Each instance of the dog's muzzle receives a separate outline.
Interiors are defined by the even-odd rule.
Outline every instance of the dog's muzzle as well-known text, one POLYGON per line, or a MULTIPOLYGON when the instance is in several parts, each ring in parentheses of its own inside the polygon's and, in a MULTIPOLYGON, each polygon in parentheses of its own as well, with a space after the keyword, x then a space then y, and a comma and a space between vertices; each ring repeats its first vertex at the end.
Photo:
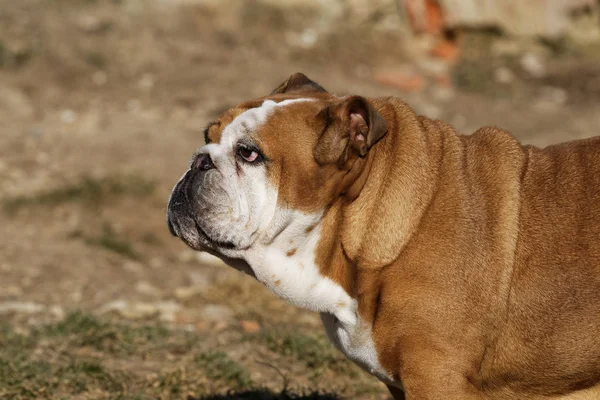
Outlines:
POLYGON ((175 186, 170 197, 167 210, 167 224, 171 233, 180 238, 187 244, 194 249, 199 250, 204 250, 213 249, 217 247, 231 247, 232 243, 221 243, 210 238, 202 228, 201 222, 198 218, 198 194, 202 187, 204 180, 205 174, 215 167, 208 154, 199 154, 193 161, 188 171, 175 186))

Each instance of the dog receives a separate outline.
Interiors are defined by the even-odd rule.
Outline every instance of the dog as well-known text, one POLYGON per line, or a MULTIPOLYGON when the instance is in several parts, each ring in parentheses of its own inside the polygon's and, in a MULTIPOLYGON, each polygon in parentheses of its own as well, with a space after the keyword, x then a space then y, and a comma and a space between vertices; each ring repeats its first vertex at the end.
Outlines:
POLYGON ((195 250, 210 252, 261 282, 276 295, 297 306, 319 312, 330 341, 351 360, 385 383, 396 399, 459 400, 496 399, 600 399, 600 137, 540 148, 521 145, 510 133, 495 127, 484 127, 465 137, 446 123, 417 115, 407 104, 395 97, 370 98, 334 95, 299 72, 277 87, 270 95, 232 107, 205 129, 205 145, 197 150, 186 173, 175 186, 168 203, 167 220, 171 232, 195 250))

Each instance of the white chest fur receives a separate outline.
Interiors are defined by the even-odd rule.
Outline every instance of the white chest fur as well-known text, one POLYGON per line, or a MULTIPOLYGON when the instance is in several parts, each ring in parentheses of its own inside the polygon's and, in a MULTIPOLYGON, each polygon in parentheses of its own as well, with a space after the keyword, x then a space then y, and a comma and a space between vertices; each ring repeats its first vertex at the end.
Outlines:
POLYGON ((371 334, 370 325, 361 321, 357 311, 357 304, 340 285, 321 274, 315 262, 315 254, 320 235, 318 226, 311 230, 305 229, 318 222, 320 216, 310 216, 294 212, 293 216, 287 220, 292 222, 281 229, 276 238, 267 245, 255 248, 246 257, 257 278, 278 296, 297 306, 321 313, 322 320, 328 335, 333 344, 349 358, 367 371, 386 383, 392 384, 391 377, 380 365, 371 334))
POLYGON ((378 360, 378 356, 372 339, 370 327, 358 318, 354 324, 344 324, 332 314, 321 313, 321 318, 329 338, 332 342, 340 351, 366 371, 375 376, 385 383, 401 387, 398 382, 393 382, 392 378, 388 372, 384 370, 378 360))

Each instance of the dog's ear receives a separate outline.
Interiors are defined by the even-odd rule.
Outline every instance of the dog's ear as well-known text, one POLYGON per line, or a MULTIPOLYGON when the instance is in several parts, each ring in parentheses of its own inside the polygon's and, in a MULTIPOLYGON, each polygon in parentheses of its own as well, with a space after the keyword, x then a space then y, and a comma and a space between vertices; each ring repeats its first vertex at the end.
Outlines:
POLYGON ((365 157, 371 147, 381 139, 388 132, 388 125, 386 121, 367 99, 360 96, 351 96, 340 100, 335 103, 331 104, 320 112, 317 117, 323 121, 324 130, 315 147, 313 154, 316 160, 320 164, 336 163, 342 170, 353 156, 365 157))
POLYGON ((292 75, 284 82, 271 92, 271 95, 286 93, 299 92, 297 93, 306 92, 326 92, 326 90, 314 81, 310 80, 307 76, 299 72, 292 75))

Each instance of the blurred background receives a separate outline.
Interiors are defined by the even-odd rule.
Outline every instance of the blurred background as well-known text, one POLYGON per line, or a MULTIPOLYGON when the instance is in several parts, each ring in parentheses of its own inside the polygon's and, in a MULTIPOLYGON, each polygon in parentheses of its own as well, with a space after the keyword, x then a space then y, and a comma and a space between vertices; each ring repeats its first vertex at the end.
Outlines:
POLYGON ((203 254, 194 253, 169 234, 164 219, 169 191, 184 171, 191 155, 202 143, 202 130, 207 122, 238 102, 265 95, 297 70, 337 94, 398 95, 426 116, 447 120, 461 133, 469 133, 482 125, 495 124, 507 129, 523 142, 540 146, 600 134, 600 2, 593 0, 0 0, 0 298, 0 399, 65 398, 213 398, 318 398, 387 399, 385 387, 343 359, 325 339, 318 316, 285 305, 256 283, 203 254))

